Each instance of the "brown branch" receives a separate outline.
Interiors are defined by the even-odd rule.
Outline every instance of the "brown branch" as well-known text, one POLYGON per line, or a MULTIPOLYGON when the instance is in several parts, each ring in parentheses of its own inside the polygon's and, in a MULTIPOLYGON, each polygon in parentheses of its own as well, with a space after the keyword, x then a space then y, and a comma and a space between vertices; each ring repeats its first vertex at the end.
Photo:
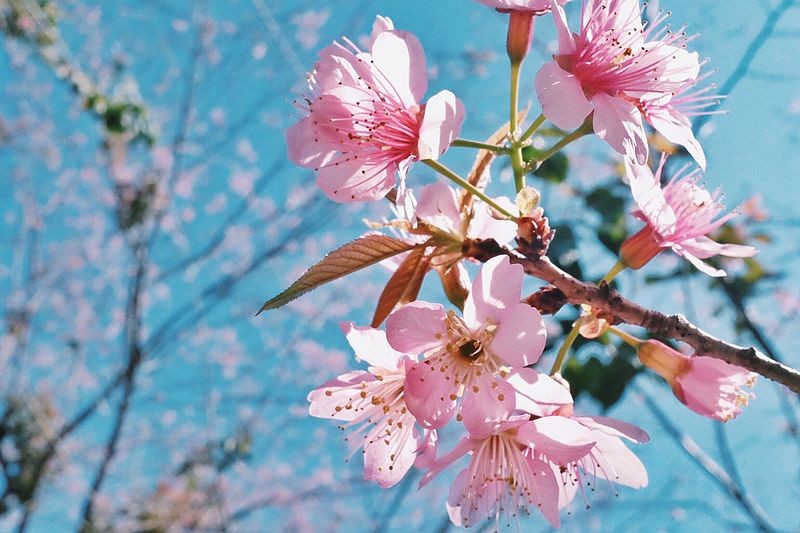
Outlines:
POLYGON ((645 308, 625 298, 605 284, 599 286, 576 279, 556 266, 547 258, 533 259, 527 258, 514 251, 501 247, 493 240, 465 242, 463 252, 465 256, 485 261, 492 257, 503 254, 508 255, 513 262, 522 265, 527 274, 547 282, 561 291, 570 304, 586 304, 616 317, 622 322, 644 328, 658 336, 683 341, 692 347, 697 354, 716 358, 752 371, 784 385, 800 395, 800 372, 768 357, 753 347, 742 347, 725 342, 700 329, 681 315, 669 315, 645 308))

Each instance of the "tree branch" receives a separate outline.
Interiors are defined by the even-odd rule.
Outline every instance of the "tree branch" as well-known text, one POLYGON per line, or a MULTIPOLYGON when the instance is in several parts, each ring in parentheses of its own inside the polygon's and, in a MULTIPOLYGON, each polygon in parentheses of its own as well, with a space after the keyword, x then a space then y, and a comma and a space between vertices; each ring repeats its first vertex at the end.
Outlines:
POLYGON ((553 264, 547 257, 537 258, 528 258, 514 251, 501 247, 493 240, 474 240, 465 242, 462 252, 465 256, 484 261, 501 254, 508 255, 513 263, 520 264, 527 274, 547 282, 561 291, 568 302, 574 304, 586 304, 613 316, 625 323, 642 327, 659 336, 682 341, 693 347, 697 354, 716 358, 731 364, 745 368, 784 385, 800 395, 800 372, 768 357, 753 347, 742 347, 725 342, 700 329, 681 315, 669 315, 645 308, 625 298, 605 284, 599 286, 576 279, 553 264))

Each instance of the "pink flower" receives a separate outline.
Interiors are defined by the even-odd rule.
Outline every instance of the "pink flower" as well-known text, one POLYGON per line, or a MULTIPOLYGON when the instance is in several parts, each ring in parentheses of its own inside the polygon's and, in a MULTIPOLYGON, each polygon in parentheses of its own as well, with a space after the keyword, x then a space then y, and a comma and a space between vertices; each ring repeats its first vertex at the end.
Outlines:
POLYGON ((751 257, 757 252, 753 247, 730 244, 720 244, 706 237, 736 215, 735 211, 713 220, 725 208, 720 202, 720 191, 710 193, 699 184, 700 175, 698 169, 683 175, 685 168, 680 170, 662 190, 660 183, 666 158, 663 156, 655 176, 647 165, 626 164, 633 197, 639 209, 633 214, 647 224, 643 229, 623 242, 620 253, 623 262, 631 268, 638 269, 659 253, 662 248, 669 248, 689 261, 702 272, 715 277, 724 276, 726 272, 713 268, 700 260, 716 255, 735 257, 751 257))
POLYGON ((486 516, 499 518, 501 512, 510 517, 537 507, 554 527, 560 526, 559 507, 559 488, 556 475, 548 459, 551 454, 566 462, 575 461, 584 456, 594 443, 589 437, 589 431, 578 424, 562 417, 546 417, 532 421, 525 415, 513 417, 488 434, 464 437, 453 450, 433 463, 419 485, 426 484, 452 463, 466 454, 472 454, 468 466, 458 474, 451 486, 447 504, 448 515, 456 526, 470 527, 486 516))
POLYGON ((655 340, 646 340, 639 346, 638 355, 641 362, 667 380, 677 398, 693 411, 709 418, 727 421, 739 415, 742 407, 747 405, 753 394, 743 391, 744 387, 751 387, 755 384, 756 374, 712 357, 685 355, 655 340))
POLYGON ((644 27, 638 0, 585 0, 582 9, 580 33, 576 35, 569 30, 563 9, 555 4, 553 8, 559 43, 559 55, 542 67, 535 78, 536 91, 546 117, 561 129, 576 129, 591 113, 595 133, 607 142, 618 152, 642 164, 647 161, 648 145, 638 100, 645 94, 649 98, 668 96, 679 91, 698 77, 700 64, 696 53, 690 53, 682 48, 687 40, 683 32, 664 32, 659 27, 663 17, 644 27))
POLYGON ((415 427, 415 420, 406 405, 404 395, 404 382, 407 370, 414 361, 412 357, 395 351, 387 342, 383 331, 367 328, 357 328, 352 323, 343 325, 343 330, 358 359, 364 360, 370 365, 369 372, 357 371, 342 375, 308 394, 309 411, 312 416, 346 421, 348 426, 363 424, 355 432, 359 435, 353 439, 354 450, 364 446, 364 478, 375 481, 385 489, 400 481, 417 459, 425 461, 435 443, 435 435, 428 431, 424 437, 415 427))
MULTIPOLYGON (((482 4, 494 8, 501 11, 518 11, 533 12, 537 15, 544 14, 550 11, 554 0, 476 0, 482 4)), ((565 4, 567 0, 558 0, 558 3, 565 4)))
POLYGON ((638 444, 648 442, 650 438, 645 431, 633 425, 606 417, 574 416, 572 398, 566 386, 549 377, 524 368, 508 380, 517 390, 517 408, 531 414, 536 432, 529 428, 523 431, 535 454, 550 465, 557 479, 560 492, 559 507, 563 508, 571 502, 584 481, 595 485, 598 478, 634 488, 642 488, 648 484, 647 472, 641 462, 623 443, 622 437, 638 444), (584 449, 584 454, 562 454, 558 443, 569 443, 573 448, 580 443, 592 443, 584 449))
POLYGON ((408 304, 394 311, 387 320, 387 338, 394 349, 409 353, 424 353, 425 360, 412 366, 407 375, 405 388, 406 402, 411 412, 423 426, 432 429, 443 427, 452 417, 456 409, 456 400, 462 396, 461 413, 465 426, 477 438, 485 435, 487 426, 496 425, 504 421, 515 406, 514 388, 503 379, 511 370, 535 363, 543 351, 546 334, 542 318, 534 308, 520 302, 523 274, 522 267, 510 264, 507 256, 490 259, 482 268, 465 303, 463 318, 439 305, 419 301, 408 304))
MULTIPOLYGON (((477 198, 474 199, 470 212, 462 213, 460 209, 460 196, 458 191, 442 182, 438 182, 424 187, 420 191, 420 199, 415 208, 414 213, 417 219, 452 234, 456 240, 473 239, 493 239, 501 245, 507 244, 516 236, 517 224, 510 220, 502 220, 494 217, 491 208, 477 198)), ((513 213, 517 210, 513 203, 506 197, 501 197, 495 199, 502 207, 513 213)))
POLYGON ((396 183, 396 174, 403 181, 410 164, 416 160, 437 159, 449 146, 460 130, 465 112, 461 103, 450 91, 441 91, 429 99, 426 104, 419 105, 427 86, 425 57, 420 42, 409 32, 394 30, 390 19, 378 17, 373 28, 369 52, 362 51, 349 41, 344 44, 335 43, 323 50, 313 72, 309 76, 309 85, 313 95, 305 99, 307 115, 288 130, 287 137, 290 158, 297 164, 318 171, 317 184, 329 198, 342 202, 373 200, 383 197, 396 183))

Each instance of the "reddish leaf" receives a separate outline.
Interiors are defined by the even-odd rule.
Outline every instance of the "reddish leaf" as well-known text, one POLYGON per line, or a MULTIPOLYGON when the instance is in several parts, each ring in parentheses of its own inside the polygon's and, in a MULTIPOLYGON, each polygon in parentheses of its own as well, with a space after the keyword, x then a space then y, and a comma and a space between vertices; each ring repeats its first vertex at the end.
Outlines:
POLYGON ((411 250, 424 248, 426 244, 414 243, 380 234, 368 234, 348 243, 327 255, 320 261, 309 269, 287 289, 265 302, 257 314, 267 310, 278 308, 307 292, 321 285, 340 278, 386 259, 411 250))
POLYGON ((390 279, 381 294, 378 303, 372 322, 371 327, 376 328, 383 322, 395 307, 414 301, 419 293, 425 275, 429 268, 429 260, 424 256, 425 248, 419 248, 412 251, 401 264, 390 279))

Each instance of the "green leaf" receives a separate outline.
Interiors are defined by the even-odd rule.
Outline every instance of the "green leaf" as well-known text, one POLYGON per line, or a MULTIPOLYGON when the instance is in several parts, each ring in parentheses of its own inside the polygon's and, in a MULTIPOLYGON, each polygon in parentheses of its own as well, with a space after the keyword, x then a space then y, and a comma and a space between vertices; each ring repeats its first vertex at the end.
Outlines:
MULTIPOLYGON (((564 182, 567 177, 569 169, 569 159, 564 153, 559 152, 546 159, 532 174, 541 178, 545 181, 558 184, 564 182)), ((544 152, 529 146, 522 149, 523 155, 523 159, 526 163, 537 160, 544 152)))
POLYGON ((427 243, 415 243, 379 234, 368 234, 348 243, 327 255, 320 261, 310 268, 296 281, 287 289, 264 303, 257 315, 264 311, 281 307, 289 302, 319 286, 342 277, 377 263, 383 260, 414 249, 427 247, 427 243))
POLYGON ((619 344, 618 349, 618 355, 609 361, 604 361, 594 356, 582 362, 575 358, 571 358, 564 369, 563 376, 570 384, 570 388, 575 398, 582 394, 588 394, 602 405, 604 409, 608 409, 620 400, 627 386, 631 381, 642 369, 633 365, 634 354, 633 349, 625 344, 619 344))
POLYGON ((564 224, 560 224, 553 227, 555 231, 555 237, 551 243, 547 255, 557 266, 571 275, 579 279, 583 279, 583 274, 579 259, 576 236, 570 225, 564 224))

